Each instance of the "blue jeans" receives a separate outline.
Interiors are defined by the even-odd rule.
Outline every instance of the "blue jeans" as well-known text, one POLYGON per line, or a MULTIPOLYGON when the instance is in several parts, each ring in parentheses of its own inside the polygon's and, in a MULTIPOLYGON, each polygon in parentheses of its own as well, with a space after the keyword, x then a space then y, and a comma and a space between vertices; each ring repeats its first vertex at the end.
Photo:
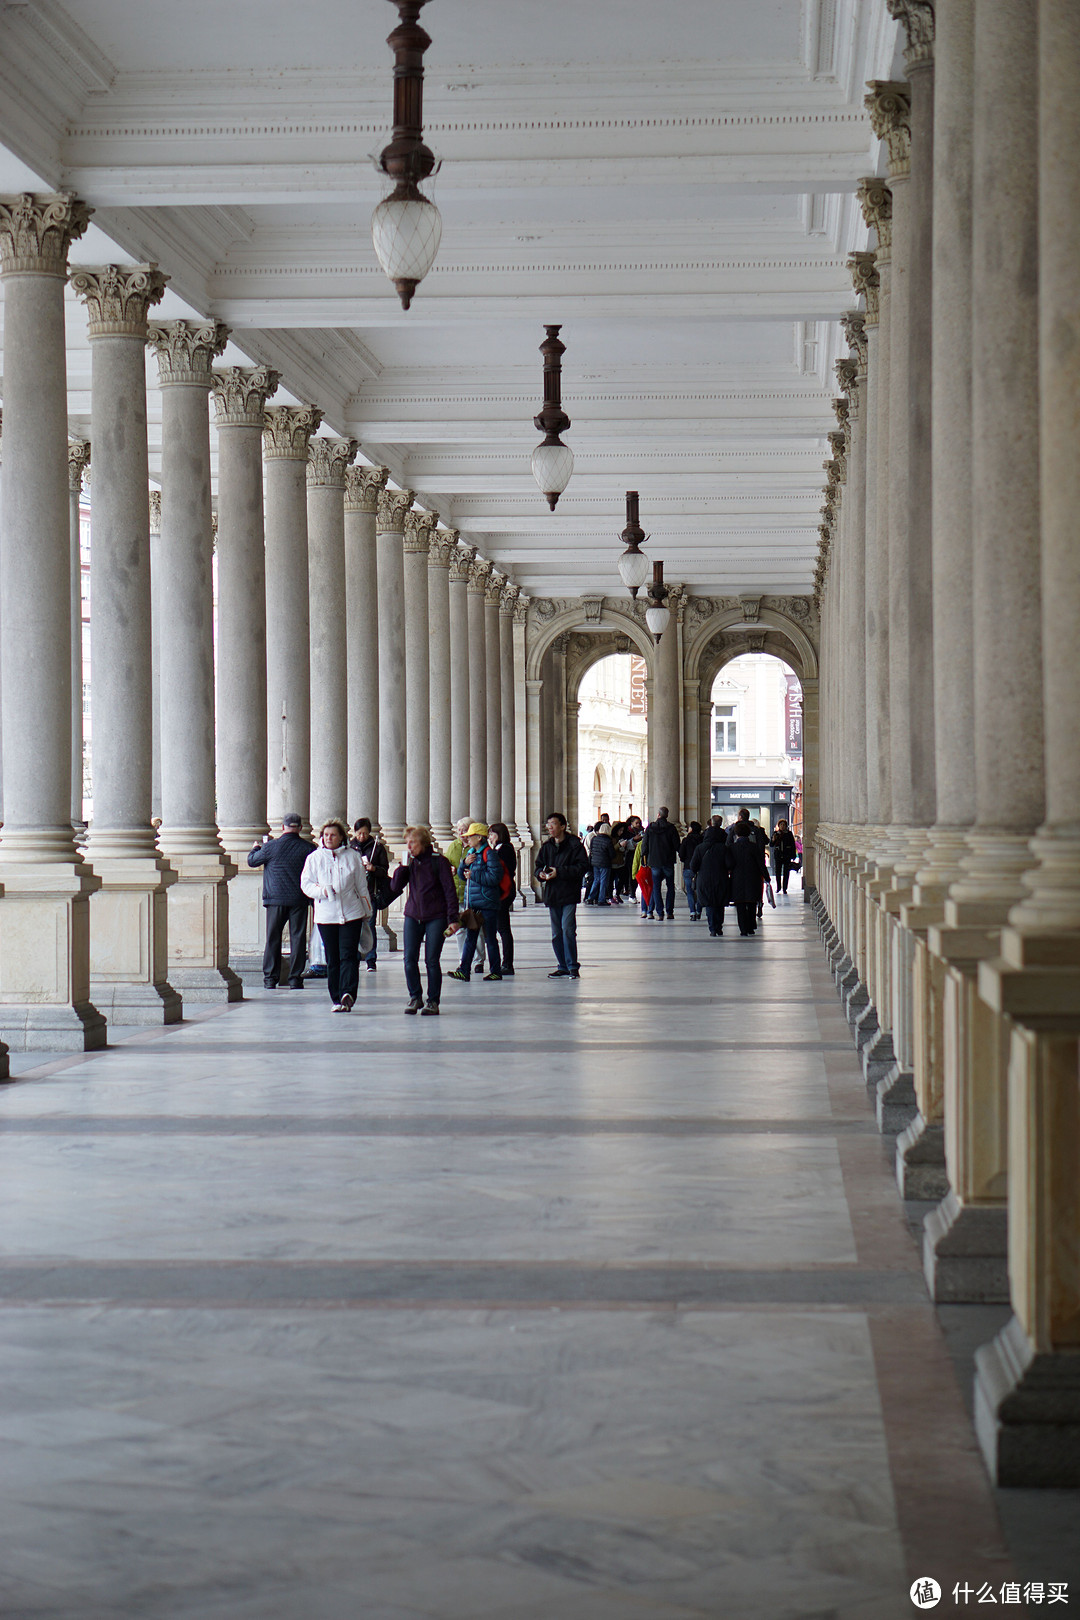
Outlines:
POLYGON ((559 968, 567 971, 578 970, 576 922, 576 902, 566 904, 549 906, 553 949, 559 968))
POLYGON ((696 877, 688 868, 684 868, 683 877, 683 884, 689 910, 692 916, 698 914, 699 909, 696 898, 696 877))
MULTIPOLYGON (((479 910, 483 925, 483 930, 487 953, 488 972, 501 975, 501 960, 498 933, 499 914, 497 909, 486 909, 474 908, 479 910)), ((461 972, 470 973, 477 942, 478 931, 469 930, 460 965, 461 972)))
POLYGON ((419 963, 421 944, 424 948, 428 995, 428 1001, 437 1005, 441 997, 442 973, 440 960, 448 919, 440 918, 425 922, 406 916, 403 920, 403 947, 405 979, 410 998, 420 999, 422 995, 419 963))
POLYGON ((612 872, 610 868, 602 868, 598 867, 593 869, 592 880, 588 896, 589 901, 596 904, 606 904, 610 897, 612 872))
POLYGON ((674 911, 675 888, 674 875, 674 864, 660 867, 652 867, 653 889, 649 910, 650 915, 663 914, 664 908, 661 890, 661 881, 666 879, 667 889, 667 916, 672 918, 674 911))
POLYGON ((710 935, 715 935, 723 932, 724 906, 705 906, 704 911, 707 921, 710 935))

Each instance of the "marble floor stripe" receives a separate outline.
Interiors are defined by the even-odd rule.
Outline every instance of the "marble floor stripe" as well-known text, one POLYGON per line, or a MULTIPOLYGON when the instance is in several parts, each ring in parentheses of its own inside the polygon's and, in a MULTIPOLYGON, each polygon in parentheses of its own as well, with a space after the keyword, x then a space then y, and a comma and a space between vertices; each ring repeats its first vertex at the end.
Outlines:
POLYGON ((0 1122, 0 1136, 39 1135, 139 1135, 172 1134, 226 1136, 459 1136, 463 1137, 633 1135, 686 1137, 741 1135, 821 1136, 834 1137, 855 1134, 879 1141, 875 1123, 869 1119, 827 1120, 680 1118, 584 1118, 572 1116, 520 1117, 506 1115, 475 1118, 449 1114, 389 1117, 345 1115, 310 1117, 158 1115, 150 1116, 59 1115, 0 1122))

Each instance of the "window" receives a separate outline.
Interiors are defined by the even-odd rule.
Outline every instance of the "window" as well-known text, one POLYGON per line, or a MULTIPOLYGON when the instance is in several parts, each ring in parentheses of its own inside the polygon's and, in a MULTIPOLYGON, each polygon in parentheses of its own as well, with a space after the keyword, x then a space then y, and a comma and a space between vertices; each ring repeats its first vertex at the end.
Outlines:
POLYGON ((736 707, 732 705, 714 705, 714 752, 718 754, 726 753, 737 754, 737 730, 736 707))

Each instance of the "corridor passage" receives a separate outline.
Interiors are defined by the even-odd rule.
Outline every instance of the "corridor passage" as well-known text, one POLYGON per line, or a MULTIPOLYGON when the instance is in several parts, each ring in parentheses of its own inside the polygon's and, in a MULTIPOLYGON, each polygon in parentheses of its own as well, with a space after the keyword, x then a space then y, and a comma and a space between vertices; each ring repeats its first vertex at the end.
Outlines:
POLYGON ((441 1020, 405 1018, 400 956, 382 956, 351 1017, 332 1016, 324 987, 268 993, 93 1055, 31 1065, 0 1096, 5 1261, 0 1269, 0 1447, 2 1479, 0 1614, 11 1620, 597 1620, 892 1620, 913 1612, 907 1589, 917 1575, 1000 1584, 1011 1572, 982 1466, 808 908, 792 894, 753 940, 712 939, 680 909, 673 924, 642 923, 632 907, 580 913, 582 979, 553 982, 545 912, 517 914, 518 976, 501 984, 446 982, 441 1020))

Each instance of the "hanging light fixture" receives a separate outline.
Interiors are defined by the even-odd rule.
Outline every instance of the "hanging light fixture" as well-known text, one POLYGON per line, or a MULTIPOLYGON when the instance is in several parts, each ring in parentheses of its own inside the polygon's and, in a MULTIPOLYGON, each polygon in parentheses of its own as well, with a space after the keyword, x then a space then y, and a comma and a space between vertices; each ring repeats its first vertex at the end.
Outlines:
POLYGON ((545 325, 546 339, 539 347, 544 359, 544 402, 542 410, 534 419, 534 426, 546 435, 543 441, 534 451, 531 460, 533 475, 552 511, 570 479, 574 463, 573 452, 561 441, 560 434, 569 428, 571 421, 561 407, 561 359, 566 347, 559 339, 560 325, 545 325))
POLYGON ((620 537, 628 546, 618 560, 618 569, 623 583, 628 589, 632 598, 636 598, 640 587, 644 585, 649 575, 649 560, 640 549, 640 545, 650 539, 640 527, 638 509, 638 492, 629 490, 626 494, 626 526, 620 537))
POLYGON ((423 140, 423 56, 432 41, 417 19, 426 0, 390 0, 397 6, 400 21, 387 40, 394 53, 394 123, 391 141, 376 158, 377 167, 395 182, 394 190, 376 206, 372 218, 373 245, 381 266, 397 290, 404 310, 409 308, 416 287, 430 269, 441 243, 442 221, 436 205, 419 191, 419 184, 439 168, 435 156, 423 140))
POLYGON ((670 622, 670 612, 665 603, 670 590, 663 582, 663 561, 656 561, 653 565, 653 577, 647 593, 650 599, 650 604, 645 613, 646 623, 657 645, 670 622))

